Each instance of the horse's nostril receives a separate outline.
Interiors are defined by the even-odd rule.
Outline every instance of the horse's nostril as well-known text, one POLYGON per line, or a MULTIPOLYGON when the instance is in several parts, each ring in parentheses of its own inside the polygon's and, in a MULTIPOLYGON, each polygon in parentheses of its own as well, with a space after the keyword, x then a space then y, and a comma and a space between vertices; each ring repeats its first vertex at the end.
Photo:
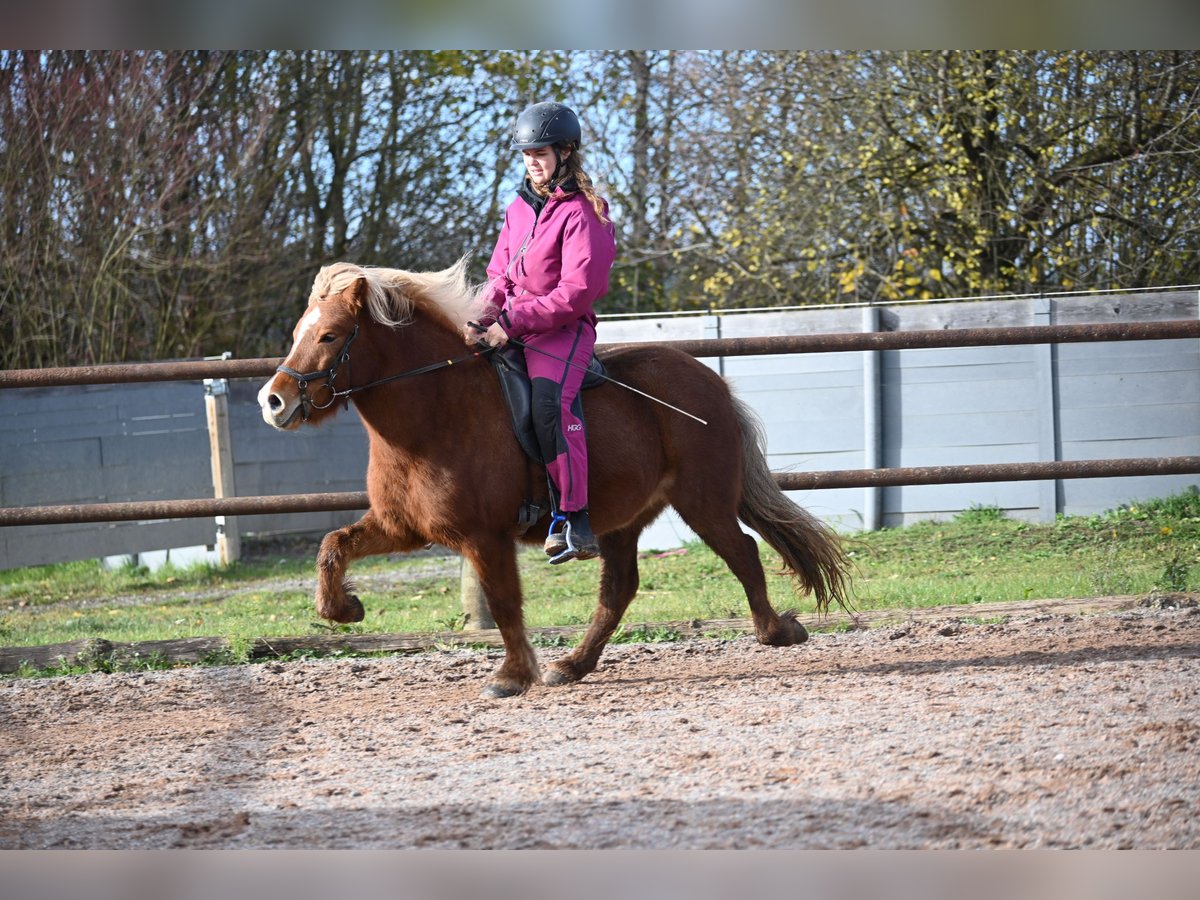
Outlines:
POLYGON ((272 393, 268 399, 268 405, 273 412, 278 412, 285 404, 278 394, 272 393))

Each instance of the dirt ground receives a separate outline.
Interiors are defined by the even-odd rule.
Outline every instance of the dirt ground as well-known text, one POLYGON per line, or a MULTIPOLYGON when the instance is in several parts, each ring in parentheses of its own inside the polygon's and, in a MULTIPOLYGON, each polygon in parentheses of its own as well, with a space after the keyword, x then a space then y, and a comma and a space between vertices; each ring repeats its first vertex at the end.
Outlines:
MULTIPOLYGON (((749 638, 610 646, 598 671, 577 686, 536 689, 512 701, 482 700, 478 695, 499 653, 461 650, 368 659, 324 660, 0 682, 0 848, 990 848, 995 847, 1200 848, 1200 609, 1193 607, 1075 616, 1035 616, 979 626, 949 620, 814 636, 806 645, 784 649, 763 648, 749 638)), ((542 649, 543 662, 567 651, 542 649)))

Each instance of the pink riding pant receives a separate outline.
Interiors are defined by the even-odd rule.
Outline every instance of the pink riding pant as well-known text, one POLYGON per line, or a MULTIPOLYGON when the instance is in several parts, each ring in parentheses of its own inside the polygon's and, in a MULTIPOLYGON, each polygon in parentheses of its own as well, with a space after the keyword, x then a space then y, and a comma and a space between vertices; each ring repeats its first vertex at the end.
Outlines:
POLYGON ((523 335, 522 340, 527 346, 524 352, 532 389, 532 411, 534 428, 549 475, 559 494, 559 509, 564 512, 580 510, 588 506, 587 477, 588 470, 586 434, 578 396, 585 371, 593 353, 596 337, 594 328, 584 320, 554 332, 523 335))

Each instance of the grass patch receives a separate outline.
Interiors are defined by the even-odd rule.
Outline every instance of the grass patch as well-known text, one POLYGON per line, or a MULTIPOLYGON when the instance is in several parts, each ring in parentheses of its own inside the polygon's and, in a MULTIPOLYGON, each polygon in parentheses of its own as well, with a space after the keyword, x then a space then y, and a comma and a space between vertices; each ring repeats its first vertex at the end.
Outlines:
MULTIPOLYGON (((225 637, 234 648, 247 647, 254 638, 322 633, 404 633, 455 630, 462 627, 458 558, 421 555, 364 559, 351 570, 368 615, 362 624, 331 627, 317 619, 313 607, 315 558, 307 556, 259 558, 224 568, 203 565, 152 573, 133 567, 106 572, 97 562, 80 562, 0 572, 0 646, 40 645, 93 638, 130 642, 204 636, 225 637)), ((1200 590, 1200 494, 1190 490, 1174 497, 1122 506, 1093 517, 1063 517, 1045 526, 1008 519, 997 508, 973 507, 948 522, 925 522, 902 528, 846 536, 846 547, 854 566, 852 603, 861 610, 1035 599, 1200 590)), ((744 593, 722 561, 698 542, 681 554, 650 554, 640 561, 641 589, 625 619, 631 623, 747 617, 744 593)), ((584 625, 590 620, 598 588, 599 563, 548 566, 540 549, 526 549, 518 557, 526 597, 525 620, 530 627, 584 625)), ((796 596, 788 580, 769 573, 769 594, 776 607, 813 613, 811 599, 796 596)), ((671 640, 670 628, 623 630, 614 640, 671 640)), ((761 553, 768 573, 779 570, 779 558, 765 545, 761 553)))
POLYGON ((1099 515, 1084 517, 1061 517, 1053 524, 1037 525, 1008 519, 989 509, 970 509, 949 523, 923 522, 904 528, 854 536, 849 549, 859 569, 855 587, 856 602, 864 609, 1049 598, 1084 597, 1200 589, 1200 496, 1192 490, 1164 500, 1122 506, 1099 515))

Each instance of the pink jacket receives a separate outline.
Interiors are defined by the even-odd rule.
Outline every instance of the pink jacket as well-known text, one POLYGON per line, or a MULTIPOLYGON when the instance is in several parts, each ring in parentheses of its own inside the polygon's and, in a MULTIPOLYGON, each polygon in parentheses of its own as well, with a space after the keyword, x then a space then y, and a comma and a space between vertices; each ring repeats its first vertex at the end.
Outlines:
POLYGON ((616 254, 613 224, 601 222, 583 192, 565 193, 559 188, 547 199, 539 217, 521 195, 511 203, 487 271, 493 291, 490 304, 496 309, 496 320, 513 337, 556 331, 581 319, 595 327, 594 303, 608 292, 610 270, 616 254))

